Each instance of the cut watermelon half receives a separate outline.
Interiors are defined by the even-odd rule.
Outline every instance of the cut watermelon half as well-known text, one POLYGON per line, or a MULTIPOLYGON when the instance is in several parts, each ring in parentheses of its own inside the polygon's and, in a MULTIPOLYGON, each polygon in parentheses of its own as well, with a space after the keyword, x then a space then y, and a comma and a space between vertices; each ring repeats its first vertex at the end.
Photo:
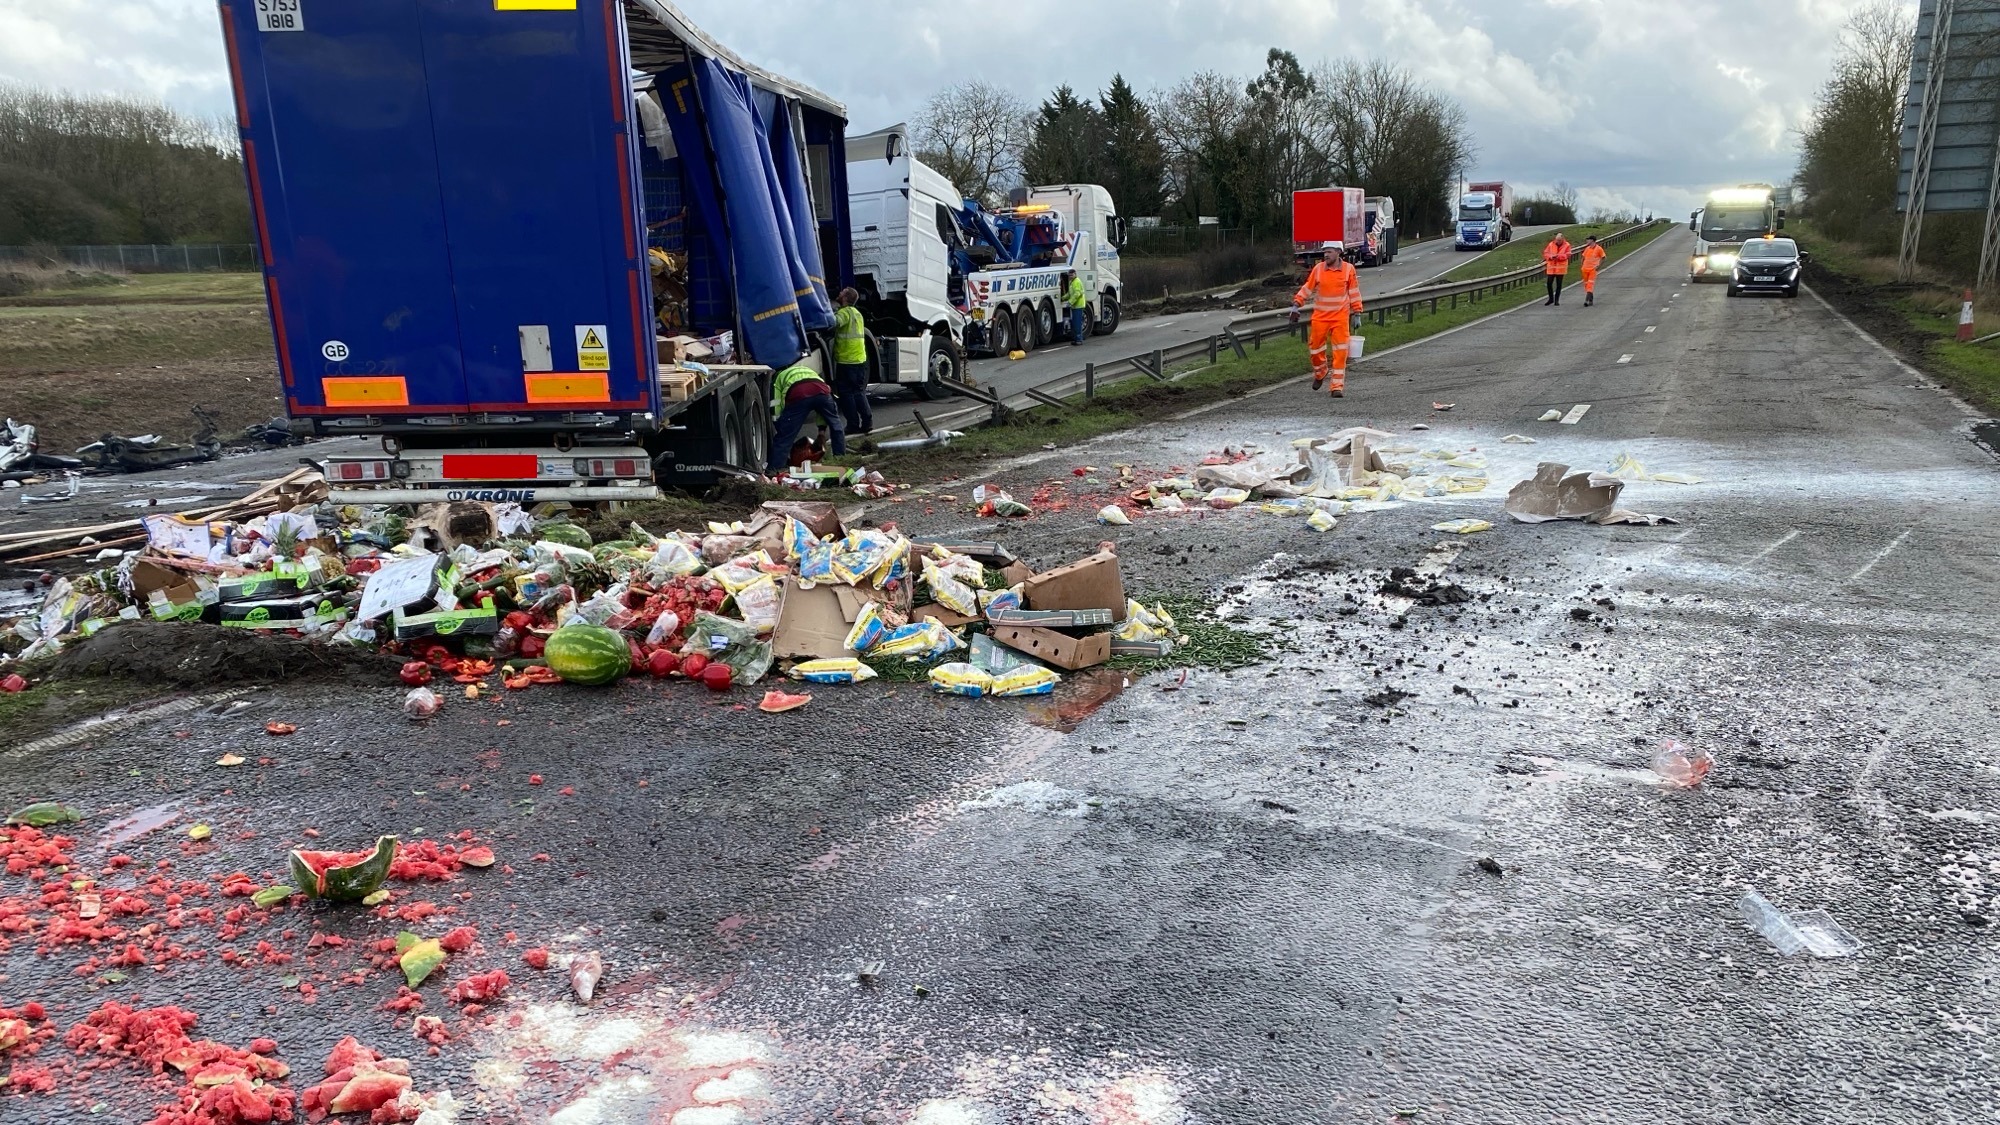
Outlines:
POLYGON ((397 836, 389 835, 380 838, 371 851, 346 853, 293 850, 290 856, 290 869, 293 880, 307 896, 338 902, 359 901, 379 889, 387 877, 396 852, 397 836))

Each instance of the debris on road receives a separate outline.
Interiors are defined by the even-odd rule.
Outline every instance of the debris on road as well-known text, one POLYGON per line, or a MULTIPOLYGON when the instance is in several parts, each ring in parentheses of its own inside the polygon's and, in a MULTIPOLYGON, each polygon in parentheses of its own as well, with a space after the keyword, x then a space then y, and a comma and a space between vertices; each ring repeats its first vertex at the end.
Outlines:
POLYGON ((573 956, 569 965, 569 977, 573 991, 579 1000, 587 1005, 594 997, 597 986, 602 979, 604 968, 600 955, 595 950, 573 956))
POLYGON ((381 888, 391 872, 398 851, 398 836, 384 835, 369 851, 348 853, 294 850, 290 854, 289 864, 292 877, 308 897, 340 903, 361 901, 381 888))
POLYGON ((1806 951, 1816 958, 1831 959, 1850 957, 1860 952, 1863 944, 1822 909, 1785 913, 1753 888, 1747 890, 1738 902, 1738 909, 1745 922, 1784 956, 1790 957, 1806 951))
POLYGON ((1503 443, 1514 444, 1533 444, 1537 443, 1537 439, 1520 434, 1509 434, 1502 438, 1503 443))
POLYGON ((1431 525, 1431 530, 1440 532, 1467 535, 1491 530, 1494 526, 1490 521, 1473 518, 1460 518, 1431 525))
POLYGON ((1700 785, 1713 768, 1713 756, 1706 748, 1690 749, 1682 743, 1671 738, 1664 741, 1655 753, 1652 763, 1653 770, 1670 785, 1679 788, 1694 788, 1700 785))
POLYGON ((81 811, 57 802, 39 802, 14 810, 4 822, 9 825, 23 825, 38 828, 48 827, 57 824, 79 822, 82 818, 81 811))
POLYGON ((1475 862, 1475 867, 1485 873, 1497 877, 1505 876, 1505 869, 1494 857, 1487 855, 1478 858, 1475 862))
POLYGON ((1527 524, 1559 520, 1579 520, 1599 524, 1670 524, 1679 522, 1668 517, 1641 514, 1618 508, 1617 502, 1625 481, 1604 474, 1586 471, 1570 472, 1568 465, 1552 462, 1540 462, 1537 467, 1535 477, 1513 486, 1503 507, 1513 519, 1527 524))
POLYGON ((1648 481, 1692 485, 1702 483, 1702 478, 1693 474, 1673 471, 1657 473, 1651 472, 1629 452, 1622 452, 1616 455, 1608 475, 1627 481, 1648 481))

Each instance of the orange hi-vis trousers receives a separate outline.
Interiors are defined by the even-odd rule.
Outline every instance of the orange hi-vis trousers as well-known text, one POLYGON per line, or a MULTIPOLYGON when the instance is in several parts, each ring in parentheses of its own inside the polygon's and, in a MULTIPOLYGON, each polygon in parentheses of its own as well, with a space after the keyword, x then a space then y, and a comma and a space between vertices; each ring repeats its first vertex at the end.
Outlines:
POLYGON ((1346 313, 1331 317, 1315 316, 1310 323, 1309 352, 1315 378, 1325 377, 1330 379, 1328 390, 1343 390, 1350 349, 1350 320, 1346 313))
POLYGON ((1581 273, 1584 291, 1588 293, 1594 293, 1595 280, 1598 272, 1596 268, 1589 266, 1585 266, 1581 273))

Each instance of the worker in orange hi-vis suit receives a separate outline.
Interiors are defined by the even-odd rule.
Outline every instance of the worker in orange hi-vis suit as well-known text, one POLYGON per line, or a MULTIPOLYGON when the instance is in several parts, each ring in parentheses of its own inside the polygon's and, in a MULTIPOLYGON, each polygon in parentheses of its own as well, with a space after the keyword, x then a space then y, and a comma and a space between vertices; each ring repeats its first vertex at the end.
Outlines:
POLYGON ((1545 268, 1547 295, 1545 306, 1559 305, 1563 286, 1567 275, 1572 246, 1560 231, 1546 244, 1543 253, 1545 268))
POLYGON ((1305 283, 1294 297, 1294 307, 1302 307, 1310 297, 1312 304, 1309 343, 1315 391, 1326 385, 1333 397, 1342 397, 1350 346, 1351 330, 1358 326, 1363 306, 1355 267, 1343 259, 1344 243, 1337 241, 1322 243, 1322 261, 1313 267, 1305 283))
POLYGON ((1580 252, 1582 281, 1585 294, 1585 307, 1594 306, 1594 292, 1596 276, 1607 253, 1595 235, 1590 235, 1580 252))

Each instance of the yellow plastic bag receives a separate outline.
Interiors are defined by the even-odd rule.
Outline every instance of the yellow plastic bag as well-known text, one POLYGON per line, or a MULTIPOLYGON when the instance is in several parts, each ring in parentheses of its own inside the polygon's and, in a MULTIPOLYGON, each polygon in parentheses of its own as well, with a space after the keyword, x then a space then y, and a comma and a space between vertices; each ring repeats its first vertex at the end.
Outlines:
POLYGON ((759 633, 768 633, 776 627, 780 611, 781 596, 775 581, 768 575, 762 575, 733 593, 739 617, 759 633))
POLYGON ((993 678, 992 694, 997 697, 1007 697, 1046 694, 1052 693, 1060 678, 1055 672, 1037 665, 1012 669, 993 678))
POLYGON ((875 678, 877 674, 870 666, 854 658, 835 658, 808 661, 795 665, 788 674, 793 679, 806 682, 826 684, 849 684, 862 682, 875 678))
POLYGON ((1461 518, 1436 523, 1430 528, 1434 531, 1465 535, 1491 530, 1494 525, 1489 521, 1473 518, 1461 518))
POLYGON ((1337 523, 1334 517, 1322 510, 1316 510, 1309 516, 1307 521, 1308 525, 1316 531, 1325 532, 1333 530, 1337 523))
POLYGON ((927 557, 922 560, 923 578, 935 601, 958 614, 966 616, 977 616, 980 611, 977 591, 954 576, 932 558, 927 557))
POLYGON ((987 672, 969 663, 956 662, 939 666, 930 672, 929 679, 932 687, 940 692, 975 698, 993 693, 994 678, 987 672))
POLYGON ((844 647, 855 652, 866 652, 876 644, 887 630, 879 604, 871 601, 864 605, 857 615, 857 619, 844 640, 844 647))

